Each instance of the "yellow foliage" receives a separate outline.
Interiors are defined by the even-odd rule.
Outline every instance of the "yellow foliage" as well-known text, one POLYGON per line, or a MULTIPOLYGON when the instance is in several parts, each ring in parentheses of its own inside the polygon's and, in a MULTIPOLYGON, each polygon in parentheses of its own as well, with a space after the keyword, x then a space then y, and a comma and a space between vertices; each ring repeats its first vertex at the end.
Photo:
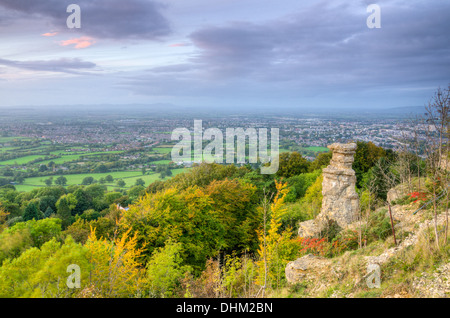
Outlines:
POLYGON ((9 214, 9 213, 5 211, 1 206, 0 209, 0 234, 6 226, 4 223, 5 223, 6 219, 9 214))
POLYGON ((258 250, 259 260, 257 263, 258 269, 258 276, 257 280, 259 285, 264 285, 265 277, 266 277, 268 281, 272 281, 276 280, 278 272, 278 265, 280 262, 280 255, 279 251, 282 247, 281 246, 291 235, 290 230, 279 234, 279 229, 281 225, 281 217, 286 211, 284 200, 289 190, 286 183, 278 182, 276 180, 276 186, 277 192, 275 197, 270 206, 270 211, 271 217, 267 233, 264 238, 264 229, 258 233, 260 245, 258 250))
POLYGON ((120 238, 115 237, 113 241, 97 238, 95 234, 95 229, 92 229, 86 245, 88 249, 88 259, 92 266, 90 277, 90 285, 94 287, 102 296, 111 298, 114 297, 134 297, 139 295, 142 291, 145 281, 144 270, 139 262, 143 249, 137 247, 137 233, 130 238, 130 229, 125 232, 120 238))
POLYGON ((309 215, 309 219, 315 218, 320 212, 322 204, 322 189, 323 175, 321 174, 311 186, 307 190, 304 197, 302 198, 300 202, 305 211, 309 215))

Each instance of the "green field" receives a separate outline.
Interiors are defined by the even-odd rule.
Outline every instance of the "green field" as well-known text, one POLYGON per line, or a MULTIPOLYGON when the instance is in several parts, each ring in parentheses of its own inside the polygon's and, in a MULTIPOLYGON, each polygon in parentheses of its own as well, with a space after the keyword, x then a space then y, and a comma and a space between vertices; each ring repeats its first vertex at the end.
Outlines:
POLYGON ((96 152, 90 153, 88 152, 76 154, 71 154, 65 155, 64 153, 61 157, 47 160, 40 162, 40 164, 45 164, 46 166, 49 162, 53 161, 56 164, 61 164, 73 161, 79 160, 82 156, 87 157, 96 155, 111 154, 121 153, 123 151, 111 151, 107 152, 96 152))
MULTIPOLYGON (((43 164, 47 165, 48 163, 52 161, 56 164, 61 164, 72 161, 79 160, 83 156, 87 156, 102 155, 122 153, 122 151, 117 151, 95 152, 83 152, 76 154, 64 154, 68 152, 61 151, 54 151, 50 153, 60 155, 62 156, 58 158, 47 159, 49 160, 40 161, 39 164, 43 164)), ((39 158, 44 159, 46 155, 30 155, 26 156, 17 158, 3 161, 0 161, 0 165, 13 165, 17 163, 19 165, 27 164, 28 163, 39 158)))
MULTIPOLYGON (((144 180, 145 182, 145 186, 149 185, 155 181, 163 179, 159 178, 160 174, 158 173, 151 173, 153 174, 145 175, 139 175, 132 177, 127 178, 123 178, 123 179, 126 183, 126 187, 130 187, 135 185, 136 180, 140 178, 144 180)), ((180 169, 175 169, 171 170, 172 172, 172 176, 185 172, 189 170, 189 168, 178 168, 180 169)), ((170 179, 170 177, 167 177, 163 180, 170 179)), ((115 188, 118 186, 114 185, 112 186, 115 188)))
POLYGON ((327 152, 330 150, 326 147, 313 146, 309 147, 306 147, 303 149, 316 152, 327 152))
POLYGON ((42 155, 28 155, 30 156, 19 157, 19 158, 3 161, 0 162, 0 165, 15 165, 16 163, 19 165, 27 164, 28 163, 39 158, 43 158, 42 159, 46 156, 42 155))
MULTIPOLYGON (((129 188, 135 185, 136 180, 140 178, 145 181, 145 186, 147 186, 151 183, 157 180, 160 180, 159 173, 155 173, 143 175, 141 171, 122 171, 118 172, 100 173, 80 174, 64 175, 67 180, 67 185, 79 185, 85 177, 92 176, 96 181, 103 177, 104 179, 107 175, 111 175, 114 179, 113 183, 109 183, 103 184, 110 190, 117 187, 116 183, 118 179, 122 179, 126 183, 125 188, 129 188)), ((46 187, 44 181, 50 177, 48 176, 38 177, 26 178, 22 185, 14 185, 18 191, 30 191, 37 187, 46 187)), ((172 170, 173 176, 186 171, 190 168, 181 168, 172 170)), ((57 180, 58 176, 53 176, 53 180, 57 180)))
POLYGON ((21 148, 13 147, 0 147, 0 152, 4 152, 13 151, 20 149, 21 148))
POLYGON ((151 149, 155 152, 162 154, 171 153, 172 149, 172 147, 159 147, 151 149))
POLYGON ((172 162, 172 160, 168 160, 168 159, 166 160, 159 160, 150 162, 150 164, 162 165, 166 165, 172 162))
POLYGON ((2 143, 6 143, 14 141, 20 141, 18 140, 25 141, 29 141, 33 139, 26 137, 14 136, 12 137, 0 137, 0 144, 2 143))

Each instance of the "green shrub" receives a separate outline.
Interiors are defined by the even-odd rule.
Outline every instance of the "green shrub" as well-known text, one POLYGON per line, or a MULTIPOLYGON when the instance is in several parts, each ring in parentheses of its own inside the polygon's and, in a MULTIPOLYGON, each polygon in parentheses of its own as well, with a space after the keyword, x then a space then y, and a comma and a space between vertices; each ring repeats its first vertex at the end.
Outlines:
POLYGON ((181 265, 182 261, 181 255, 182 247, 180 243, 176 243, 169 240, 165 246, 156 250, 152 255, 147 265, 147 269, 146 269, 148 280, 150 296, 159 297, 169 297, 173 295, 181 280, 186 272, 190 271, 190 267, 181 265))
POLYGON ((367 240, 368 245, 371 242, 379 240, 384 240, 392 234, 392 230, 391 226, 390 219, 386 214, 387 210, 383 209, 379 210, 370 214, 367 226, 362 236, 367 240))

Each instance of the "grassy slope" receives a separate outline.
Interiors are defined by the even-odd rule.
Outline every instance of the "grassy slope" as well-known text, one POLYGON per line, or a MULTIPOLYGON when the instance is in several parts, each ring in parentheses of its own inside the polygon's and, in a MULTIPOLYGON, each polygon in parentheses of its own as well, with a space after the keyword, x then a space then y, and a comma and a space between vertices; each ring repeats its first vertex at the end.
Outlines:
MULTIPOLYGON (((409 237, 417 234, 418 239, 413 245, 403 249, 399 248, 398 253, 392 255, 386 263, 381 264, 381 288, 369 288, 364 277, 367 273, 367 257, 378 256, 395 247, 392 235, 383 241, 376 241, 365 247, 355 250, 346 252, 342 255, 332 258, 333 266, 328 272, 332 272, 339 268, 336 275, 323 276, 313 284, 300 283, 288 286, 274 292, 273 297, 301 298, 305 297, 322 298, 334 297, 339 298, 372 298, 397 297, 401 298, 432 297, 427 294, 428 285, 423 289, 416 288, 417 281, 425 277, 433 277, 427 282, 431 284, 437 282, 434 287, 445 290, 446 278, 441 281, 434 278, 437 268, 450 262, 450 241, 444 243, 443 226, 438 227, 441 232, 439 249, 435 243, 434 232, 431 225, 423 232, 418 231, 410 233, 397 229, 397 240, 398 246, 409 237), (323 285, 327 288, 316 288, 323 285)), ((432 219, 431 211, 426 211, 420 218, 421 222, 432 219)), ((405 208, 412 213, 417 207, 405 208)), ((450 297, 450 290, 447 289, 446 297, 450 297)), ((419 228, 417 223, 414 228, 419 228)))

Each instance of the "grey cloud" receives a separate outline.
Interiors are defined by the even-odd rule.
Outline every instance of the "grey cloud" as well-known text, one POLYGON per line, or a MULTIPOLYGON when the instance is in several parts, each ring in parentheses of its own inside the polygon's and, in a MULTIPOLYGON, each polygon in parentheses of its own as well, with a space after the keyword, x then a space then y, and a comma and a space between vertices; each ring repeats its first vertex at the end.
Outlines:
POLYGON ((80 59, 76 58, 71 59, 65 58, 60 58, 62 59, 48 60, 44 61, 40 60, 32 61, 19 61, 3 59, 0 59, 0 65, 36 71, 58 72, 80 74, 80 70, 92 69, 96 67, 95 63, 84 61, 80 59))
MULTIPOLYGON (((160 13, 164 6, 158 2, 143 0, 129 0, 125 1, 117 0, 79 0, 74 3, 79 5, 81 9, 81 29, 71 29, 83 34, 99 38, 118 39, 140 39, 155 40, 162 36, 168 35, 171 32, 168 20, 160 13)), ((0 0, 0 6, 7 9, 29 15, 47 18, 57 28, 61 30, 67 29, 66 20, 69 15, 66 11, 68 5, 75 2, 72 0, 41 0, 37 1, 21 0, 0 0)))
POLYGON ((257 81, 292 81, 302 85, 333 84, 337 86, 350 85, 361 87, 369 87, 374 84, 388 85, 402 83, 428 83, 449 78, 450 60, 450 45, 448 39, 450 4, 439 1, 399 3, 384 1, 378 2, 382 10, 382 29, 369 29, 366 25, 366 20, 369 14, 365 10, 368 3, 362 1, 358 5, 343 3, 331 6, 324 2, 305 8, 287 17, 259 24, 251 23, 237 23, 200 29, 190 35, 190 39, 199 50, 198 54, 193 60, 217 79, 246 76, 257 81), (429 78, 429 72, 433 72, 433 77, 429 78))
POLYGON ((378 1, 382 9, 382 29, 369 29, 366 24, 368 1, 349 2, 345 1, 334 1, 332 6, 323 1, 302 8, 290 15, 259 23, 237 22, 204 27, 190 34, 189 40, 197 48, 185 64, 159 67, 135 73, 121 79, 118 87, 130 90, 139 95, 160 96, 171 96, 213 99, 216 104, 232 100, 240 102, 257 100, 275 104, 288 100, 293 103, 301 102, 329 101, 345 106, 349 103, 364 105, 407 103, 425 100, 436 87, 447 85, 450 79, 450 44, 447 33, 450 28, 450 4, 439 1, 421 2, 412 0, 407 2, 395 1, 378 1))

